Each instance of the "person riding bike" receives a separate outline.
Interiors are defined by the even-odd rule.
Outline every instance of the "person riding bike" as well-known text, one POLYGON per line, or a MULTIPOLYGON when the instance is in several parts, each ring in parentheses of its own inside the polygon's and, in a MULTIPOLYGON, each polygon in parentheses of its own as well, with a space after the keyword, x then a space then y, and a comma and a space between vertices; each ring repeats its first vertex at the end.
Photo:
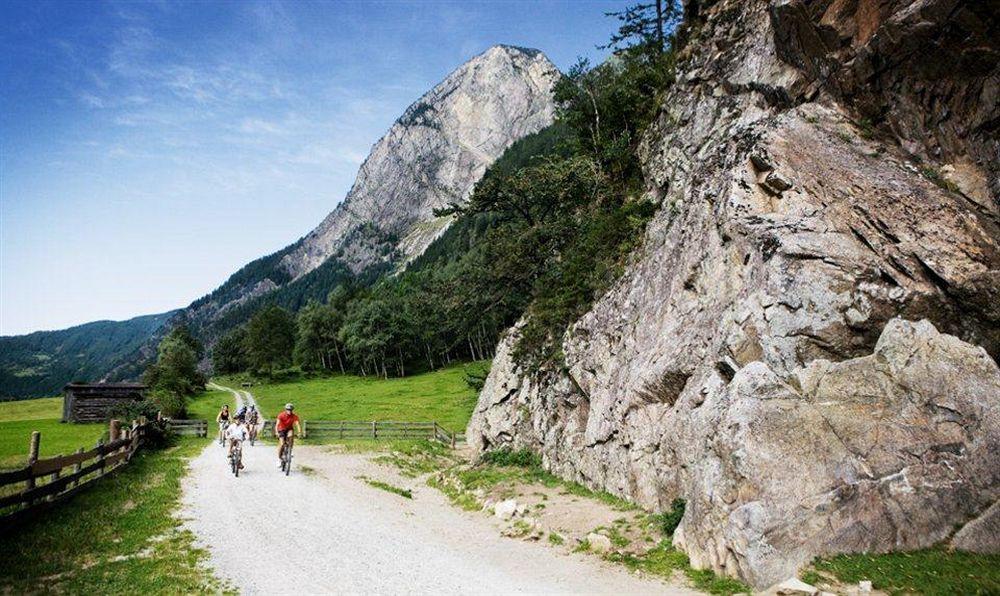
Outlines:
POLYGON ((255 425, 259 422, 259 413, 254 405, 251 404, 247 409, 245 416, 245 419, 249 427, 253 427, 255 425))
POLYGON ((248 407, 245 419, 250 436, 251 439, 255 439, 257 433, 260 420, 259 413, 254 405, 252 404, 248 407))
POLYGON ((241 404, 236 413, 236 419, 240 421, 244 421, 247 413, 247 408, 246 404, 241 404))
MULTIPOLYGON (((242 442, 248 438, 248 431, 244 423, 237 420, 232 420, 224 433, 228 440, 228 447, 227 456, 231 457, 234 447, 238 445, 241 446, 242 442)), ((241 460, 239 467, 241 469, 245 468, 241 460)))
POLYGON ((230 421, 231 417, 228 404, 223 404, 220 411, 216 417, 216 421, 219 426, 219 436, 221 442, 224 432, 230 421))
POLYGON ((294 440, 294 436, 296 432, 301 434, 301 427, 299 423, 299 418, 294 412, 294 404, 287 403, 283 411, 276 416, 275 423, 275 431, 279 439, 278 453, 279 461, 279 466, 281 468, 283 451, 286 440, 291 444, 294 440))

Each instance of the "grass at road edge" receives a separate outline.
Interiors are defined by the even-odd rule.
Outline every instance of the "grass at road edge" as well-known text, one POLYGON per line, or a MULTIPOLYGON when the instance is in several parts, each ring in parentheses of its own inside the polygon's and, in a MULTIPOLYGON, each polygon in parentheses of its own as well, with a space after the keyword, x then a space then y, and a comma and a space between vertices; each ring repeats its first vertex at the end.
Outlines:
MULTIPOLYGON (((538 485, 549 488, 557 488, 569 497, 598 501, 617 511, 636 511, 637 507, 629 502, 603 491, 595 491, 576 483, 559 478, 544 469, 538 456, 528 451, 497 450, 482 457, 475 466, 449 458, 446 453, 436 453, 437 446, 416 444, 407 452, 394 452, 392 457, 382 457, 375 460, 396 465, 406 475, 414 476, 428 472, 427 484, 443 493, 457 506, 468 511, 481 511, 484 504, 480 497, 493 489, 516 484, 538 485)), ((679 572, 686 576, 693 587, 711 594, 726 595, 751 592, 750 587, 735 579, 718 575, 709 570, 692 569, 688 556, 671 545, 668 535, 640 555, 618 550, 604 554, 592 553, 610 562, 670 581, 679 572)), ((663 515, 643 515, 651 532, 663 529, 663 515)), ((548 542, 557 547, 565 544, 566 538, 559 534, 549 533, 548 542)), ((576 552, 590 553, 592 549, 585 538, 572 549, 576 552)), ((613 527, 606 532, 614 546, 623 547, 613 527)), ((526 531, 516 531, 518 524, 528 527, 524 520, 515 520, 513 536, 524 535, 526 531)))
POLYGON ((375 488, 409 499, 413 498, 412 492, 408 489, 401 488, 382 481, 376 480, 364 476, 358 477, 369 485, 375 488))
POLYGON ((901 594, 949 595, 956 594, 1000 594, 1000 556, 948 551, 939 547, 915 551, 871 555, 865 554, 853 554, 817 559, 809 570, 802 573, 803 580, 819 587, 831 579, 846 584, 855 584, 862 580, 871 580, 874 588, 894 595, 901 594))
POLYGON ((170 594, 196 592, 219 592, 225 588, 205 566, 206 553, 195 546, 193 534, 181 528, 175 513, 180 501, 182 480, 186 472, 188 460, 205 446, 205 439, 183 438, 171 447, 158 451, 140 451, 129 465, 118 473, 100 481, 88 490, 17 530, 17 540, 0 540, 0 593, 24 593, 49 592, 112 594, 170 594))

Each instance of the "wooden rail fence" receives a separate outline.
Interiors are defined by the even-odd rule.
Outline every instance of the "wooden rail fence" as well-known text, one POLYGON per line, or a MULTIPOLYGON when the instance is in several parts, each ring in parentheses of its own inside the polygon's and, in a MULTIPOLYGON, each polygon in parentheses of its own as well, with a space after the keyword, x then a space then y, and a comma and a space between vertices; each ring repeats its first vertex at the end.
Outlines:
POLYGON ((186 420, 182 419, 172 419, 165 419, 168 430, 178 435, 194 436, 201 437, 206 437, 208 433, 208 421, 201 419, 186 420))
POLYGON ((436 440, 452 447, 460 440, 460 435, 449 431, 435 422, 364 421, 302 420, 302 429, 304 437, 332 437, 340 439, 425 439, 436 440))
POLYGON ((144 443, 150 424, 144 419, 132 421, 131 426, 122 427, 118 420, 111 420, 109 424, 109 439, 106 444, 100 439, 94 448, 85 451, 82 447, 73 454, 56 456, 42 459, 38 457, 41 438, 39 431, 32 431, 27 465, 17 469, 0 472, 0 528, 4 529, 33 516, 42 510, 83 490, 100 478, 109 474, 128 463, 134 454, 144 443))

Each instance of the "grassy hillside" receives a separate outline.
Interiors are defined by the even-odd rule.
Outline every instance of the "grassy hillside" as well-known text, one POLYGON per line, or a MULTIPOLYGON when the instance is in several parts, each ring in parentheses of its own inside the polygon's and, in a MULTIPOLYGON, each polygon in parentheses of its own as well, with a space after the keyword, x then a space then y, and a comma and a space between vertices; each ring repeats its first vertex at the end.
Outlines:
POLYGON ((155 333, 175 312, 138 317, 124 321, 99 321, 57 331, 43 331, 20 336, 0 336, 0 397, 9 398, 39 397, 58 393, 66 383, 76 380, 92 381, 100 379, 120 360, 135 351, 155 333))
POLYGON ((18 467, 26 462, 31 432, 36 430, 41 432, 40 453, 43 457, 71 453, 80 447, 91 448, 106 429, 104 424, 64 424, 60 422, 62 411, 62 398, 42 398, 12 402, 0 402, 0 469, 18 467))
MULTIPOLYGON (((456 365, 440 370, 402 378, 379 379, 346 375, 255 385, 251 390, 267 418, 273 418, 287 402, 294 402, 297 411, 304 419, 353 420, 436 421, 449 430, 464 431, 476 402, 476 394, 465 381, 466 371, 483 371, 488 365, 487 361, 469 364, 456 365)), ((192 401, 189 407, 192 417, 214 418, 219 405, 224 402, 232 404, 231 394, 209 392, 192 401)), ((243 379, 234 377, 224 377, 216 380, 222 385, 238 388, 243 379)))

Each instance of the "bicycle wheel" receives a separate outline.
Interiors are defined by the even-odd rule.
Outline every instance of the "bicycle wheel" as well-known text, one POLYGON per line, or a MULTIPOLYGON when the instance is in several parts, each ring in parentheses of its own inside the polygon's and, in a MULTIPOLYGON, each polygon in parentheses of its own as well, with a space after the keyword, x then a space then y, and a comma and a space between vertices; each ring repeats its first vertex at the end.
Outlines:
POLYGON ((241 453, 237 453, 236 457, 234 459, 233 473, 237 478, 239 475, 241 460, 241 453))
POLYGON ((286 456, 285 465, 284 467, 286 477, 290 474, 292 454, 291 455, 291 450, 288 450, 286 456))

